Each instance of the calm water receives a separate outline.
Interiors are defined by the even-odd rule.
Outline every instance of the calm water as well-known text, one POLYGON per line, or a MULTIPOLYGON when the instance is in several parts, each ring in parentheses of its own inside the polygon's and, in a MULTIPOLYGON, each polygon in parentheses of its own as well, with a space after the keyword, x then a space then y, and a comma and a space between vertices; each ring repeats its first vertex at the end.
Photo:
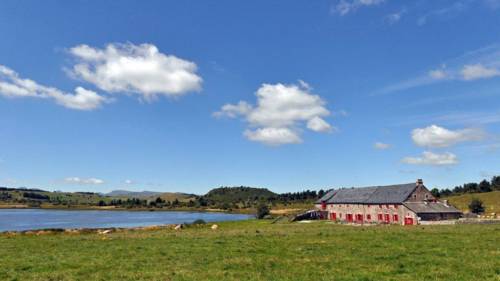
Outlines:
POLYGON ((244 220, 253 217, 249 215, 218 213, 193 212, 145 211, 109 211, 75 210, 71 211, 61 210, 19 209, 0 209, 0 232, 52 228, 96 228, 119 227, 131 227, 155 225, 189 223, 197 219, 202 219, 208 222, 244 220))

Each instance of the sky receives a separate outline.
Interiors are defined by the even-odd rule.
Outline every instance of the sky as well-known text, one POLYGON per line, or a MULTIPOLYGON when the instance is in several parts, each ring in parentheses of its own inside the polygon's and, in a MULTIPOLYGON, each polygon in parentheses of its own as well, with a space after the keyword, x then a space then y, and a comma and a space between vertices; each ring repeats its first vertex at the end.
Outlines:
POLYGON ((427 187, 448 188, 500 174, 500 0, 429 1, 362 0, 298 1, 8 1, 0 2, 0 186, 41 188, 49 190, 107 192, 116 189, 186 192, 202 194, 217 186, 244 186, 264 187, 277 192, 404 183, 422 178, 427 187))

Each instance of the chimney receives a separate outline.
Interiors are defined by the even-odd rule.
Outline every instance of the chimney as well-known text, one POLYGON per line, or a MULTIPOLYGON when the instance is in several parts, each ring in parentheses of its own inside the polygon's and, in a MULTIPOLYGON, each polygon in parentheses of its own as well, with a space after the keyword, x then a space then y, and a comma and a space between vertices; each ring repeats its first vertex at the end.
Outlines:
POLYGON ((419 185, 423 185, 423 180, 421 179, 417 179, 416 185, 418 186, 419 185))

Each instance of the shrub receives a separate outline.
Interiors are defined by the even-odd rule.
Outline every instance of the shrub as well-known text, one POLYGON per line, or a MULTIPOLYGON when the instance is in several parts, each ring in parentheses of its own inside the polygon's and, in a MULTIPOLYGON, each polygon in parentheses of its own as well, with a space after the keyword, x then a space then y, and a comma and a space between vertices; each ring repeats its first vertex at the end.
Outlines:
POLYGON ((480 199, 474 198, 473 198, 470 203, 468 207, 471 212, 477 214, 483 213, 485 209, 485 207, 480 199))
POLYGON ((192 221, 194 222, 191 224, 196 225, 206 224, 206 222, 202 219, 198 219, 194 221, 192 221))
POLYGON ((257 217, 258 219, 262 219, 268 215, 269 215, 270 212, 268 206, 264 204, 261 204, 257 209, 257 217))

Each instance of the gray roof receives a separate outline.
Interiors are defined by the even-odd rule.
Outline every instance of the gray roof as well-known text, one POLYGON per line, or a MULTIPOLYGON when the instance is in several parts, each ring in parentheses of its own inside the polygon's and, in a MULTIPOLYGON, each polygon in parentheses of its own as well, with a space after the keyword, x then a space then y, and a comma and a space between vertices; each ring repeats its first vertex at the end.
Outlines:
POLYGON ((338 190, 333 189, 329 191, 319 199, 316 203, 327 202, 330 198, 334 197, 333 196, 338 190))
POLYGON ((440 202, 405 202, 404 205, 409 209, 413 211, 418 214, 421 213, 462 213, 461 211, 450 205, 445 205, 444 203, 440 202))
MULTIPOLYGON (((415 183, 407 183, 409 184, 404 184, 384 186, 377 186, 358 188, 349 188, 337 190, 330 198, 323 200, 327 203, 348 203, 357 204, 391 204, 404 202, 417 187, 415 183)), ((324 196, 320 201, 326 197, 324 196)))

